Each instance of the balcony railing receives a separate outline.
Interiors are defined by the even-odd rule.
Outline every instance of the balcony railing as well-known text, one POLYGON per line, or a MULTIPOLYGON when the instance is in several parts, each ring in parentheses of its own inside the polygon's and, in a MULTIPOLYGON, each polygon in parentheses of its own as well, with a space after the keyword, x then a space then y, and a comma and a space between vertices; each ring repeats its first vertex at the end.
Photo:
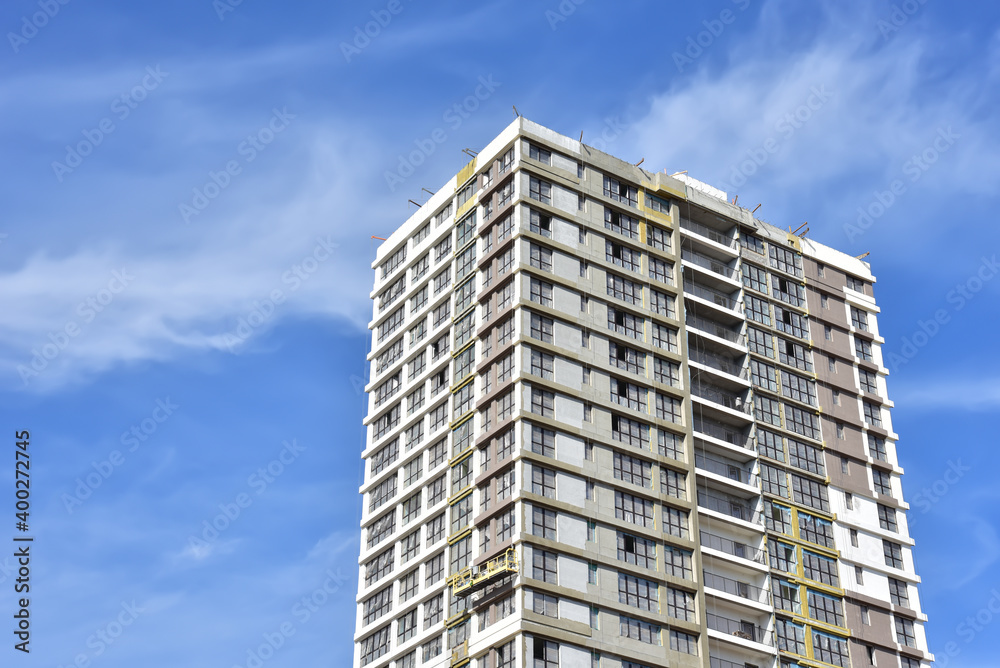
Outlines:
POLYGON ((747 373, 745 369, 731 358, 727 358, 703 351, 701 351, 689 346, 689 359, 694 362, 710 367, 723 372, 743 379, 747 379, 747 373))
POLYGON ((748 432, 737 430, 722 423, 700 417, 694 417, 693 424, 694 431, 699 432, 737 446, 752 449, 748 432))
POLYGON ((737 246, 737 240, 709 227, 682 217, 680 220, 681 227, 722 245, 735 249, 737 246))
POLYGON ((718 631, 737 637, 764 644, 769 646, 773 646, 772 640, 763 628, 751 622, 731 619, 710 613, 707 613, 707 624, 709 628, 718 631))
POLYGON ((689 327, 693 327, 729 341, 742 344, 742 335, 738 332, 719 323, 688 313, 685 318, 685 322, 689 327))
POLYGON ((721 292, 698 284, 691 281, 685 280, 683 284, 683 289, 685 293, 704 299, 717 305, 740 312, 739 303, 729 295, 721 292))
POLYGON ((734 269, 723 263, 703 255, 682 248, 681 256, 684 261, 700 266, 720 275, 732 280, 736 280, 736 273, 734 269))
POLYGON ((745 413, 749 413, 751 408, 751 403, 737 395, 714 386, 700 383, 696 380, 692 385, 691 390, 692 394, 720 405, 733 410, 745 413))
POLYGON ((765 564, 766 562, 764 551, 736 541, 703 531, 700 531, 700 544, 705 547, 729 554, 736 557, 750 560, 760 564, 765 564))
POLYGON ((770 599, 770 591, 745 582, 716 574, 706 570, 702 572, 704 581, 706 587, 712 589, 730 594, 759 603, 768 604, 770 599))
POLYGON ((722 496, 699 490, 697 503, 699 507, 718 512, 734 518, 761 525, 761 517, 751 504, 744 500, 736 497, 722 496))
POLYGON ((748 662, 738 663, 717 657, 711 656, 710 659, 710 668, 751 668, 751 666, 757 666, 757 664, 752 664, 748 662))
POLYGON ((739 463, 733 460, 715 457, 697 452, 695 456, 696 463, 696 467, 708 471, 718 474, 740 483, 755 485, 757 478, 749 469, 748 465, 739 463))

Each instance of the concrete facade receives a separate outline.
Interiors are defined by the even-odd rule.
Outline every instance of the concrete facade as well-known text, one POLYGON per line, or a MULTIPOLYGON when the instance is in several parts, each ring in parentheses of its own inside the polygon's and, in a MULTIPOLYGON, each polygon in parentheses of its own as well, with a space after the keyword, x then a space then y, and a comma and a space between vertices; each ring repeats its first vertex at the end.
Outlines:
POLYGON ((686 176, 649 172, 519 117, 382 244, 376 257, 365 472, 355 666, 404 668, 449 666, 567 668, 863 666, 918 668, 929 663, 898 461, 869 264, 755 219, 749 211, 727 202, 726 194, 686 176))

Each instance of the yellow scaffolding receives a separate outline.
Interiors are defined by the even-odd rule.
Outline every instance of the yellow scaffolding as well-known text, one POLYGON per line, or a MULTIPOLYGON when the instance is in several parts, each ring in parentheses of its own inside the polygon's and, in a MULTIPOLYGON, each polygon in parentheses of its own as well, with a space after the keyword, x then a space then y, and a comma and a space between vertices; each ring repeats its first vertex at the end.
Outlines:
POLYGON ((519 569, 515 548, 508 548, 504 553, 486 562, 478 567, 470 566, 451 577, 450 585, 454 596, 465 596, 487 585, 490 581, 499 576, 510 573, 517 573, 519 569))

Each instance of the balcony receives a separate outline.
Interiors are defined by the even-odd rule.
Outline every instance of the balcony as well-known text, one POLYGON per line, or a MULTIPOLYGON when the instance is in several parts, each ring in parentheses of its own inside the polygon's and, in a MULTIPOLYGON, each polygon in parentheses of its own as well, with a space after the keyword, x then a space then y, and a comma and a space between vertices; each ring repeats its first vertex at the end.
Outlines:
POLYGON ((737 247, 737 240, 725 234, 701 224, 682 217, 680 218, 680 227, 721 245, 735 250, 737 247))
POLYGON ((691 389, 692 395, 696 396, 738 412, 749 414, 752 407, 751 403, 738 395, 715 386, 701 383, 695 378, 692 383, 691 389))
POLYGON ((735 620, 707 612, 707 628, 729 635, 759 643, 772 647, 773 643, 768 633, 761 627, 749 621, 735 620))
POLYGON ((736 541, 704 531, 700 531, 700 542, 701 546, 731 555, 736 557, 750 560, 762 565, 766 564, 765 554, 764 551, 736 541))
POLYGON ((713 259, 702 254, 693 252, 686 249, 682 249, 681 256, 685 262, 699 266, 730 280, 736 281, 737 279, 735 270, 724 263, 713 259))
POLYGON ((703 299, 716 305, 740 313, 741 309, 738 301, 730 295, 694 282, 686 277, 683 283, 683 289, 686 294, 703 299))
POLYGON ((754 509, 754 505, 743 499, 726 495, 719 495, 699 489, 697 497, 697 505, 701 508, 723 514, 737 519, 755 524, 761 524, 761 514, 754 509))
POLYGON ((732 358, 725 357, 694 348, 693 346, 689 345, 689 360, 745 380, 749 379, 746 369, 732 358))
POLYGON ((706 319, 688 312, 685 317, 685 321, 688 327, 694 328, 705 332, 712 335, 743 346, 743 338, 741 333, 730 328, 720 323, 706 319))
POLYGON ((738 663, 725 659, 720 658, 718 657, 710 656, 710 668, 759 668, 757 664, 752 664, 748 662, 738 663))
POLYGON ((752 473, 749 466, 726 458, 715 457, 701 453, 696 453, 695 460, 697 468, 717 474, 739 483, 751 485, 756 485, 757 476, 752 473))
POLYGON ((707 588, 733 595, 761 604, 766 605, 770 603, 770 591, 739 580, 719 575, 706 570, 703 573, 704 583, 707 588))
POLYGON ((742 430, 738 430, 728 425, 701 417, 696 416, 693 420, 693 427, 694 431, 720 440, 730 444, 748 449, 752 449, 749 437, 749 433, 742 430))

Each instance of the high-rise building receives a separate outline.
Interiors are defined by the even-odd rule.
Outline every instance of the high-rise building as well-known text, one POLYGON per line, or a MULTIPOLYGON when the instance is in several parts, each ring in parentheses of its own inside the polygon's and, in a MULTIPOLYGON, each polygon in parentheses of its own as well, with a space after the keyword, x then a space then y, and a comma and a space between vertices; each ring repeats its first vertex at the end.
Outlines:
POLYGON ((926 667, 933 658, 927 648, 886 383, 872 275, 868 263, 761 221, 716 189, 682 174, 652 173, 519 117, 389 237, 376 255, 366 446, 355 665, 391 668, 471 666, 477 668, 806 667, 926 667))

